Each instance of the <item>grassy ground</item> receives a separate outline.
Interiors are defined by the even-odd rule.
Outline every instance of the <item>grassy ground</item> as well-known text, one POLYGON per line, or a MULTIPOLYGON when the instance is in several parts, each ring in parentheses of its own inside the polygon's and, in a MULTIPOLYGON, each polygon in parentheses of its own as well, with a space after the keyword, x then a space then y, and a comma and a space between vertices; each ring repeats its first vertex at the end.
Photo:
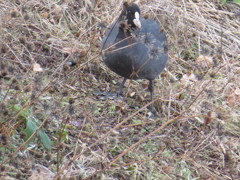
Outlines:
POLYGON ((240 32, 240 5, 230 2, 222 5, 217 0, 162 0, 144 1, 138 2, 144 17, 154 18, 163 26, 168 38, 169 46, 169 59, 167 68, 156 81, 154 104, 161 118, 149 119, 147 107, 149 96, 147 89, 148 82, 144 80, 128 81, 125 87, 123 101, 105 97, 104 92, 115 92, 122 79, 107 69, 102 62, 99 47, 106 26, 115 20, 121 12, 122 4, 121 0, 91 1, 68 0, 62 1, 43 0, 39 1, 31 0, 0 0, 0 179, 35 179, 43 177, 47 179, 59 178, 66 179, 144 179, 148 180, 163 179, 238 179, 240 175, 240 116, 240 32))

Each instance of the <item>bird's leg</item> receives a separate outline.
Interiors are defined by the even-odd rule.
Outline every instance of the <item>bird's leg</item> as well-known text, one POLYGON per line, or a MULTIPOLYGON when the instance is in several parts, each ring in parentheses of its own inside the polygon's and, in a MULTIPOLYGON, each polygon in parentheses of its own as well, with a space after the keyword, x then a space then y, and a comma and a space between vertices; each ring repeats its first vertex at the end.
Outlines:
MULTIPOLYGON (((149 82, 148 89, 150 93, 150 98, 152 102, 153 100, 153 94, 154 84, 153 80, 149 80, 149 82)), ((153 103, 148 107, 149 109, 153 114, 153 116, 157 116, 156 111, 154 107, 153 103)))
POLYGON ((127 79, 125 78, 124 78, 117 91, 117 97, 119 98, 120 97, 122 93, 122 89, 127 79))

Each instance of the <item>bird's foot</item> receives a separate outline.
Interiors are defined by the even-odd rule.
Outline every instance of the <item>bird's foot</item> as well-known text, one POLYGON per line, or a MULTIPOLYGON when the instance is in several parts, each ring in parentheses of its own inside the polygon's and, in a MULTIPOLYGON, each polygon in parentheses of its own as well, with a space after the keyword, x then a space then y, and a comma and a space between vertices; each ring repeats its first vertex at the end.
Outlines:
POLYGON ((149 105, 151 106, 148 106, 148 108, 150 112, 149 118, 154 118, 152 119, 160 118, 160 116, 158 115, 156 110, 154 106, 153 105, 149 105))

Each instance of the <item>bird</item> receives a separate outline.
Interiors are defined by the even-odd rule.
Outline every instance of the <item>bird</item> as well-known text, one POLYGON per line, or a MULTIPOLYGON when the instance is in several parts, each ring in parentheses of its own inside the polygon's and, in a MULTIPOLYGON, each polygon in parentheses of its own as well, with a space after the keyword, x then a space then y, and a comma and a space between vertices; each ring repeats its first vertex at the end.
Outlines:
MULTIPOLYGON (((139 6, 133 3, 129 4, 125 2, 123 5, 123 9, 120 15, 115 22, 110 25, 106 31, 102 40, 100 48, 101 48, 102 56, 103 61, 108 68, 117 74, 123 77, 123 80, 119 87, 117 91, 117 98, 122 94, 122 90, 127 79, 135 80, 140 79, 145 79, 149 80, 148 89, 150 93, 151 102, 153 99, 154 79, 163 71, 166 65, 168 59, 167 40, 166 36, 163 30, 160 26, 155 20, 142 18, 139 6)), ((149 106, 149 110, 156 115, 156 111, 152 104, 149 106)))

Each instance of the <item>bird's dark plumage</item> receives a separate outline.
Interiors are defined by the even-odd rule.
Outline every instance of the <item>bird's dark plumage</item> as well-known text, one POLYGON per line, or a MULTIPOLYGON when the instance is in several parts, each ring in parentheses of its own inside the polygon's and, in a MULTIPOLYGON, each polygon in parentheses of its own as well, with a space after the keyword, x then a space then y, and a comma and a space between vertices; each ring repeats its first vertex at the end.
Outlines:
POLYGON ((146 79, 150 81, 149 86, 149 90, 151 94, 151 99, 153 92, 153 81, 163 70, 166 64, 168 58, 167 51, 167 40, 165 35, 156 21, 148 19, 142 19, 140 16, 140 8, 135 4, 124 7, 123 11, 117 21, 110 25, 109 29, 106 32, 103 39, 101 44, 101 48, 103 56, 103 61, 111 70, 124 78, 124 80, 119 89, 118 94, 119 96, 121 94, 123 85, 127 79, 146 79))

